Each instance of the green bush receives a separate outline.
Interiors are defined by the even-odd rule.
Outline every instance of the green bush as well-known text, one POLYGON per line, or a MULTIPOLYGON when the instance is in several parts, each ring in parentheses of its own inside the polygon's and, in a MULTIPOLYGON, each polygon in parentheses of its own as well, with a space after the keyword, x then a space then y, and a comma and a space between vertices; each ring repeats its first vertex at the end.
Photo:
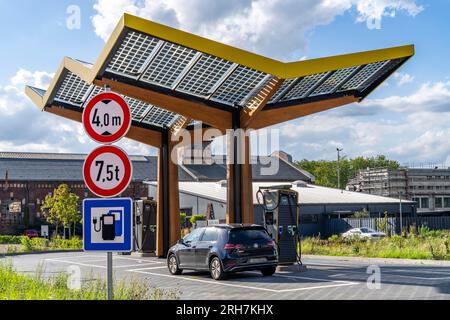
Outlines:
POLYGON ((21 244, 23 236, 17 236, 3 235, 5 236, 0 236, 0 244, 21 244))
POLYGON ((58 250, 66 250, 64 249, 75 250, 82 249, 83 247, 83 241, 78 237, 74 237, 70 239, 64 239, 59 237, 55 237, 51 242, 50 245, 53 249, 58 250))
POLYGON ((186 213, 180 213, 180 224, 182 228, 185 224, 186 222, 186 217, 187 217, 186 213))
POLYGON ((191 224, 195 224, 198 221, 204 221, 206 220, 206 216, 204 215, 193 215, 190 220, 191 224))

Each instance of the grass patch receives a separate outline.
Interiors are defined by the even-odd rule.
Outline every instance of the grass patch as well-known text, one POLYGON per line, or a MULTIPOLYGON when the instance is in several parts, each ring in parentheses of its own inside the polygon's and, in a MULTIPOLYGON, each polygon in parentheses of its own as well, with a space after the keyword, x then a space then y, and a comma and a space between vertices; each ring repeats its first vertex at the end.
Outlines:
POLYGON ((302 241, 302 254, 337 256, 348 256, 378 258, 424 259, 427 260, 450 260, 450 233, 447 231, 430 231, 424 230, 418 234, 411 233, 398 236, 387 237, 379 240, 369 240, 347 239, 337 236, 332 236, 327 240, 323 240, 319 238, 307 238, 302 241))
POLYGON ((82 249, 83 245, 83 241, 78 237, 74 237, 70 240, 59 238, 55 238, 51 241, 47 239, 43 238, 33 238, 31 239, 27 237, 21 237, 21 252, 34 252, 38 251, 59 250, 78 250, 82 249))
MULTIPOLYGON (((69 289, 68 285, 69 275, 65 273, 61 273, 55 276, 48 278, 42 276, 43 272, 42 268, 38 268, 34 276, 31 276, 19 273, 8 263, 0 264, 0 300, 106 300, 106 283, 101 279, 95 279, 91 276, 83 281, 79 290, 69 289)), ((133 279, 127 281, 124 279, 114 284, 114 295, 115 300, 178 300, 181 294, 179 290, 166 290, 149 287, 143 280, 133 279)))

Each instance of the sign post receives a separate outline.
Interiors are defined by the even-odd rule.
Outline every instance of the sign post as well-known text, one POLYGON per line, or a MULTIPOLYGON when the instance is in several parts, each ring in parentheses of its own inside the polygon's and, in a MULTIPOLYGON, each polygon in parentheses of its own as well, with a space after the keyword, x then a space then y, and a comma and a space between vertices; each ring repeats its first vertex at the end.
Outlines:
POLYGON ((120 95, 108 91, 92 97, 83 112, 82 120, 86 133, 95 141, 104 145, 90 152, 84 163, 83 174, 85 183, 91 192, 100 197, 100 199, 84 199, 83 204, 83 235, 84 251, 107 252, 107 300, 113 300, 113 259, 112 252, 132 252, 132 198, 115 198, 128 188, 132 178, 132 164, 126 153, 119 148, 111 145, 124 137, 128 132, 131 126, 131 114, 129 106, 120 95))

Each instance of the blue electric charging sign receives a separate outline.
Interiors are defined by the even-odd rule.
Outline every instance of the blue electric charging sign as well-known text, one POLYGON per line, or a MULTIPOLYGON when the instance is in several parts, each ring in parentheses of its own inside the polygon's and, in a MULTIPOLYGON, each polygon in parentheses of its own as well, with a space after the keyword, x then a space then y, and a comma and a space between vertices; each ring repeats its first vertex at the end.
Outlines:
POLYGON ((84 251, 109 252, 130 252, 132 249, 132 199, 128 198, 117 198, 113 199, 85 199, 83 202, 83 229, 84 251))

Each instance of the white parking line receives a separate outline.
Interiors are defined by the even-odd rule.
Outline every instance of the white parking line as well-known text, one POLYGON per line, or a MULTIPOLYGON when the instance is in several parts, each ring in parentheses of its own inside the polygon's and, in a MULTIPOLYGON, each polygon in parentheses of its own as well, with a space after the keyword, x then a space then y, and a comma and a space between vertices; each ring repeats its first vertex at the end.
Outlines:
MULTIPOLYGON (((106 267, 107 266, 84 263, 76 262, 67 260, 55 259, 45 259, 45 261, 59 262, 62 263, 71 264, 95 268, 99 268, 106 269, 106 267)), ((114 269, 122 268, 126 268, 137 267, 148 265, 154 265, 157 263, 152 262, 150 263, 131 264, 127 265, 116 265, 115 264, 114 269)))
POLYGON ((125 270, 128 272, 134 272, 146 270, 164 269, 168 268, 166 267, 168 266, 160 266, 158 267, 151 267, 143 268, 135 269, 125 270))
POLYGON ((340 273, 342 274, 337 274, 331 275, 328 277, 338 277, 345 276, 345 274, 344 274, 340 273))
MULTIPOLYGON (((265 291, 277 293, 286 292, 300 291, 317 289, 326 288, 356 285, 358 283, 347 282, 341 281, 341 283, 336 283, 339 281, 331 281, 337 284, 329 285, 319 286, 299 288, 289 289, 281 289, 283 290, 264 288, 251 286, 234 284, 230 283, 220 282, 194 278, 184 276, 184 277, 172 275, 155 273, 151 272, 147 272, 142 270, 127 270, 127 271, 150 275, 154 276, 158 276, 188 281, 204 283, 215 285, 232 287, 248 289, 253 290, 265 291)), ((325 281, 322 279, 315 279, 318 280, 325 281)))
POLYGON ((90 264, 77 262, 70 261, 66 260, 54 259, 43 259, 46 261, 56 262, 70 264, 95 268, 99 268, 106 269, 106 266, 102 266, 90 264))

